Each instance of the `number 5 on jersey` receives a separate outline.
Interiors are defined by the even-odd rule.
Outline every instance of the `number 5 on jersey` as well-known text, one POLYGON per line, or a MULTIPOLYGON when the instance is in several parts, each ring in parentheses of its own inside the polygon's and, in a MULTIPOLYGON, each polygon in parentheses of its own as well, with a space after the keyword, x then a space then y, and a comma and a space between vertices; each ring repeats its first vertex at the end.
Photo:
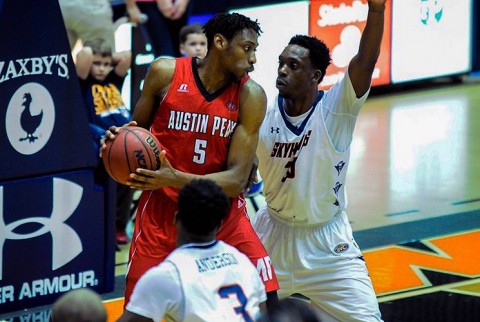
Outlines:
POLYGON ((193 162, 199 164, 204 164, 205 162, 207 143, 207 141, 205 140, 197 139, 195 142, 193 161, 193 162))

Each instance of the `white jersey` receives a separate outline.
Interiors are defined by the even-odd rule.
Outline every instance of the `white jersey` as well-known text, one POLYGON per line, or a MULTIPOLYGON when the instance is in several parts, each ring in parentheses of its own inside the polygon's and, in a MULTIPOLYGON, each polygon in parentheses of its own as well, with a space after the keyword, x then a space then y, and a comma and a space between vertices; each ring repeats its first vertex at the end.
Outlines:
POLYGON ((266 300, 265 288, 256 269, 248 258, 235 248, 221 241, 216 241, 208 243, 183 245, 172 252, 162 263, 146 272, 137 283, 126 309, 131 312, 150 318, 154 321, 186 321, 190 322, 203 321, 254 321, 259 315, 259 304, 266 300))
POLYGON ((345 181, 350 155, 349 147, 357 113, 366 99, 368 92, 358 100, 347 72, 345 77, 328 91, 321 91, 312 109, 310 109, 298 124, 292 124, 283 109, 283 98, 278 97, 268 110, 260 131, 260 137, 257 153, 259 160, 259 170, 264 182, 263 192, 270 212, 280 219, 294 226, 310 226, 328 222, 338 213, 345 210, 347 206, 347 199, 345 189, 345 181), (338 144, 347 146, 341 152, 337 150, 338 144), (347 122, 338 120, 345 116, 353 121, 347 122), (326 118, 329 123, 327 128, 326 118))

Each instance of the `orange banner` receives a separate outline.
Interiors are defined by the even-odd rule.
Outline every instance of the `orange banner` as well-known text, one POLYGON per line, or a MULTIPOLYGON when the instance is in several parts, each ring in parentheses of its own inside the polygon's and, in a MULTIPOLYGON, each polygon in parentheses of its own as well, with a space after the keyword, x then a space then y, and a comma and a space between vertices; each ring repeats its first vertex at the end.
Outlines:
MULTIPOLYGON (((320 89, 327 89, 341 78, 344 74, 350 60, 358 51, 361 34, 365 26, 368 12, 368 4, 367 0, 312 0, 310 4, 310 17, 309 34, 323 40, 331 50, 332 62, 327 71, 324 79, 320 85, 320 89)), ((372 86, 390 84, 390 63, 391 41, 391 1, 387 1, 387 7, 385 13, 385 26, 383 39, 381 47, 381 52, 373 74, 372 86)))

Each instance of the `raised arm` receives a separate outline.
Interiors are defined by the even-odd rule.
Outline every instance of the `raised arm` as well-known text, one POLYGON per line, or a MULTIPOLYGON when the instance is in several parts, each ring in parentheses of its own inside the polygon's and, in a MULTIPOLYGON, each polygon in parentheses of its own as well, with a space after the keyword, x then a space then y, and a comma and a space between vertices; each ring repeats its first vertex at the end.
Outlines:
POLYGON ((354 89, 358 98, 363 96, 368 90, 370 88, 372 76, 380 51, 380 47, 383 35, 384 23, 384 13, 386 0, 368 0, 368 7, 369 5, 367 20, 365 28, 362 34, 358 53, 352 59, 349 66, 349 75, 354 89))
POLYGON ((81 49, 78 53, 76 57, 76 61, 75 66, 78 78, 83 79, 83 80, 87 78, 90 72, 91 67, 93 62, 93 51, 91 47, 86 46, 81 49))
POLYGON ((140 15, 142 14, 136 3, 136 0, 124 0, 124 2, 126 6, 126 10, 128 15, 131 22, 136 23, 140 23, 141 19, 141 17, 140 15))
POLYGON ((127 50, 125 51, 117 52, 112 54, 112 60, 113 64, 116 68, 114 69, 116 74, 122 77, 126 75, 130 67, 132 58, 131 51, 127 50))

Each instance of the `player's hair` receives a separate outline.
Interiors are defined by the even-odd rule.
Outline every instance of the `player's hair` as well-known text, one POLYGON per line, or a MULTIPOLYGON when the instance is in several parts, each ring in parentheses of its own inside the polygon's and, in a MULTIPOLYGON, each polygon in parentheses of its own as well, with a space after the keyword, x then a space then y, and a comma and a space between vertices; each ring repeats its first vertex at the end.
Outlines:
POLYGON ((321 322, 320 318, 316 315, 307 302, 303 300, 292 298, 285 298, 275 303, 259 318, 258 322, 321 322))
POLYGON ((103 57, 111 57, 112 55, 112 50, 111 48, 104 39, 99 38, 95 38, 95 39, 85 41, 84 46, 87 47, 91 47, 94 55, 97 54, 101 55, 103 57))
POLYGON ((319 84, 325 75, 327 67, 328 67, 331 61, 330 50, 323 41, 311 36, 303 35, 296 35, 290 39, 289 45, 297 45, 305 48, 309 50, 309 57, 312 64, 315 69, 319 69, 322 73, 322 77, 318 81, 319 84))
POLYGON ((197 179, 192 181, 181 189, 179 193, 178 204, 178 211, 177 216, 185 230, 189 233, 202 236, 211 233, 214 229, 218 227, 229 211, 230 203, 228 197, 218 185, 214 181, 205 179, 197 179))
POLYGON ((49 322, 69 322, 73 321, 78 322, 82 321, 99 322, 107 322, 107 312, 98 293, 88 288, 81 288, 79 289, 73 289, 65 293, 55 301, 55 302, 52 306, 52 310, 49 322))
POLYGON ((194 24, 189 24, 184 26, 180 29, 179 36, 180 43, 183 44, 186 42, 188 35, 193 34, 203 34, 203 27, 201 24, 197 23, 192 23, 194 24))
POLYGON ((207 38, 208 49, 210 49, 213 44, 215 35, 220 34, 228 40, 232 40, 235 35, 245 29, 250 29, 254 31, 259 35, 262 31, 257 20, 253 21, 249 18, 241 14, 237 13, 219 13, 212 18, 205 24, 203 29, 205 34, 207 38))

